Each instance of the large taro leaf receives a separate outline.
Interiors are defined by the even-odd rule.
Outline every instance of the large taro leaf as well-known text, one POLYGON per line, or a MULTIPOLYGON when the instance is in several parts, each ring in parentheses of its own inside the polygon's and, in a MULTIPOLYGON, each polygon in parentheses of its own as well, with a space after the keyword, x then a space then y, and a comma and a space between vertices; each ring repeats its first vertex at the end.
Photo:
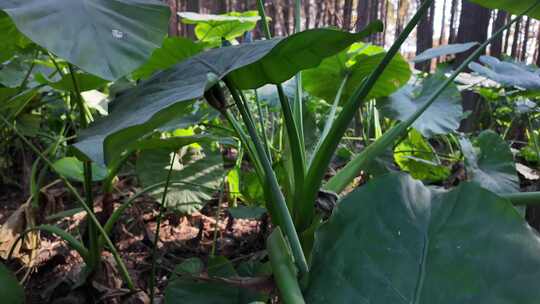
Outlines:
MULTIPOLYGON (((373 72, 385 55, 384 49, 377 46, 360 43, 356 43, 349 48, 337 54, 322 61, 318 67, 304 71, 303 74, 303 85, 306 91, 312 95, 323 99, 330 103, 334 101, 342 81, 347 74, 348 79, 341 96, 341 101, 346 102, 351 97, 355 90, 365 78, 373 72)), ((398 54, 392 60, 371 91, 367 98, 376 98, 388 96, 398 90, 401 86, 405 85, 411 76, 411 71, 408 63, 402 56, 398 54)))
POLYGON ((449 176, 450 172, 449 168, 443 165, 437 156, 435 151, 428 141, 426 141, 420 133, 413 128, 404 139, 395 147, 393 156, 395 161, 402 170, 410 173, 413 178, 432 182, 445 180, 449 176))
MULTIPOLYGON (((520 1, 512 0, 472 0, 470 1, 489 8, 494 9, 500 9, 508 11, 514 14, 520 14, 522 13, 537 2, 536 0, 518 0, 520 1)), ((540 19, 540 6, 536 6, 536 8, 531 11, 528 15, 536 19, 540 19)))
POLYGON ((167 32, 170 11, 168 7, 156 0, 21 0, 0 0, 0 9, 4 10, 13 20, 19 30, 36 43, 88 72, 109 80, 115 80, 127 74, 145 62, 155 48, 159 47, 167 32))
POLYGON ((23 289, 14 275, 0 262, 0 293, 2 296, 2 303, 9 304, 20 304, 24 303, 25 296, 23 289))
POLYGON ((404 174, 395 174, 375 179, 346 197, 340 202, 329 220, 316 233, 308 285, 305 295, 307 303, 357 303, 386 304, 390 303, 441 304, 468 303, 473 304, 536 304, 540 296, 540 290, 536 286, 540 276, 540 239, 535 231, 527 225, 510 202, 472 183, 464 183, 456 189, 449 191, 430 188, 404 174))
MULTIPOLYGON (((429 108, 414 122, 413 127, 427 137, 433 137, 434 135, 451 133, 458 128, 463 115, 460 92, 455 84, 450 84, 429 108)), ((426 78, 421 85, 407 85, 389 97, 378 102, 382 112, 385 116, 402 121, 406 120, 428 101, 431 96, 441 85, 446 79, 444 75, 438 73, 426 78)))
POLYGON ((507 143, 495 132, 489 130, 481 133, 476 140, 475 145, 465 138, 460 138, 460 143, 465 160, 468 178, 485 188, 496 193, 502 193, 515 192, 519 190, 519 182, 512 153, 507 143))
MULTIPOLYGON (((171 181, 182 182, 170 185, 167 195, 166 207, 181 213, 189 214, 202 208, 205 203, 212 198, 212 195, 218 191, 225 174, 222 156, 219 150, 213 149, 209 145, 205 145, 200 148, 189 146, 183 147, 177 155, 173 166, 173 170, 171 174, 171 181)), ((148 186, 162 182, 165 182, 169 171, 171 159, 173 156, 169 149, 158 149, 154 150, 146 150, 141 153, 137 161, 137 173, 143 186, 148 186)), ((161 197, 163 193, 164 187, 160 187, 151 193, 157 200, 161 201, 161 197)))
POLYGON ((381 24, 376 21, 363 31, 355 34, 332 29, 317 29, 305 31, 285 38, 268 40, 210 50, 183 61, 174 67, 156 74, 140 85, 124 93, 111 104, 110 115, 94 124, 88 129, 82 131, 80 141, 75 145, 78 149, 97 162, 110 162, 123 153, 127 145, 160 125, 180 115, 184 107, 181 102, 201 98, 206 90, 228 74, 239 88, 253 89, 269 83, 277 84, 287 80, 293 76, 300 70, 316 66, 326 57, 334 55, 356 41, 382 29, 381 24))
POLYGON ((516 87, 531 90, 540 90, 540 70, 537 68, 531 67, 521 63, 515 62, 501 61, 495 57, 487 56, 480 57, 480 61, 483 65, 474 62, 469 65, 471 70, 500 84, 507 87, 516 87))
POLYGON ((195 36, 201 41, 217 46, 221 45, 223 39, 231 41, 238 37, 242 36, 246 32, 253 30, 255 28, 260 17, 257 11, 247 11, 245 12, 232 12, 220 15, 202 14, 191 12, 181 12, 177 14, 181 17, 182 23, 195 25, 195 36))
POLYGON ((148 61, 132 73, 133 78, 138 79, 145 79, 155 73, 155 72, 169 68, 182 61, 202 51, 202 46, 189 39, 181 37, 168 37, 164 39, 162 46, 154 51, 148 61))

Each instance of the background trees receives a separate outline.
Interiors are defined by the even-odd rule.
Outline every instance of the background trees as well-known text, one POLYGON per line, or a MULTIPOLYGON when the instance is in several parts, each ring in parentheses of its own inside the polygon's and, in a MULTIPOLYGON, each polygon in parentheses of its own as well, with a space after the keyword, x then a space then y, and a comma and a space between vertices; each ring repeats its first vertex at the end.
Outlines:
MULTIPOLYGON (((503 11, 485 9, 466 0, 437 0, 430 10, 430 14, 421 22, 415 35, 416 39, 404 47, 403 53, 410 57, 424 50, 441 44, 482 41, 495 29, 504 24, 511 16, 503 11)), ((370 38, 372 43, 387 46, 393 42, 394 37, 402 31, 405 22, 423 0, 303 0, 303 21, 302 26, 307 29, 328 26, 335 26, 348 30, 358 30, 374 19, 380 19, 385 23, 387 30, 370 38)), ((511 55, 518 59, 532 63, 539 63, 540 22, 530 18, 524 18, 492 44, 488 52, 494 56, 511 55)), ((173 11, 191 11, 205 13, 222 13, 256 9, 255 0, 166 0, 173 11)), ((271 29, 274 35, 286 35, 292 33, 293 21, 293 6, 291 0, 266 0, 267 13, 272 18, 271 29)), ((193 35, 190 26, 182 25, 178 17, 173 17, 171 21, 170 34, 175 35, 193 35)), ((431 66, 427 63, 415 66, 419 69, 426 70, 431 66)), ((458 59, 466 58, 467 54, 462 54, 458 59)))

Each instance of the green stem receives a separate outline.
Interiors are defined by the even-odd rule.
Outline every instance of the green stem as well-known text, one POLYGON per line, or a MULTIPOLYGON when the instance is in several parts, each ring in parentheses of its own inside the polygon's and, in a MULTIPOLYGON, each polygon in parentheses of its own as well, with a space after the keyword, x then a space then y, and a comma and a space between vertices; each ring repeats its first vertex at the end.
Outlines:
MULTIPOLYGON (((86 211, 90 220, 95 224, 98 230, 104 238, 106 243, 110 248, 112 254, 119 268, 119 270, 130 290, 134 290, 135 288, 128 271, 119 254, 109 237, 94 214, 75 188, 60 172, 56 172, 69 190, 74 196, 76 200, 86 211)), ((49 167, 54 169, 53 163, 33 144, 16 128, 16 126, 9 122, 4 115, 0 112, 0 119, 2 123, 11 128, 22 141, 36 153, 49 167)))
POLYGON ((521 192, 517 193, 504 193, 499 195, 511 201, 513 205, 520 206, 533 206, 540 205, 540 192, 521 192))
MULTIPOLYGON (((295 221, 299 220, 297 214, 301 213, 300 209, 308 203, 303 202, 303 192, 306 173, 306 157, 304 137, 303 133, 302 104, 301 77, 296 77, 297 86, 296 95, 295 110, 294 113, 281 85, 276 85, 283 114, 291 155, 291 159, 293 166, 294 183, 293 187, 294 191, 293 195, 294 199, 293 210, 295 221)), ((263 0, 257 0, 258 9, 266 39, 271 39, 271 35, 265 13, 263 0)), ((296 13, 300 13, 299 8, 296 13)), ((295 22, 300 22, 300 19, 295 22)), ((296 4, 298 5, 298 0, 296 4)))
POLYGON ((261 24, 263 28, 263 32, 264 34, 266 39, 271 39, 271 34, 268 21, 266 15, 264 7, 264 0, 257 0, 257 6, 259 15, 261 20, 261 24))
POLYGON ((530 115, 528 115, 527 118, 528 118, 529 130, 530 136, 531 136, 535 147, 537 159, 537 162, 540 162, 540 144, 538 140, 538 136, 536 135, 535 130, 533 127, 532 122, 530 115))
POLYGON ((422 5, 407 25, 375 70, 370 75, 356 90, 344 107, 320 148, 314 152, 314 157, 311 165, 308 170, 304 193, 305 197, 302 203, 299 229, 304 230, 308 228, 314 213, 314 202, 324 177, 324 175, 337 148, 341 139, 346 131, 355 114, 368 95, 375 84, 391 61, 398 52, 402 45, 428 10, 434 0, 427 0, 422 3, 422 5))
POLYGON ((157 258, 157 249, 160 236, 160 231, 163 212, 166 208, 167 203, 166 199, 169 187, 171 177, 176 157, 176 152, 174 152, 170 162, 170 166, 168 172, 164 189, 162 196, 161 203, 159 207, 159 213, 156 222, 156 231, 154 236, 152 252, 151 277, 150 275, 149 287, 150 303, 152 304, 154 303, 155 287, 156 268, 157 258))
POLYGON ((246 125, 250 137, 254 144, 257 153, 261 161, 266 179, 266 184, 270 191, 269 195, 272 199, 273 209, 277 211, 276 217, 280 227, 284 230, 288 239, 291 244, 292 252, 298 267, 302 275, 308 272, 308 266, 294 225, 283 194, 279 186, 275 173, 267 156, 263 146, 257 134, 255 127, 250 120, 247 111, 243 106, 241 99, 234 85, 226 78, 225 82, 228 87, 246 125))
POLYGON ((256 90, 254 90, 255 99, 257 107, 258 114, 259 116, 259 120, 261 131, 262 138, 266 148, 269 160, 272 162, 272 156, 266 130, 265 128, 266 124, 262 109, 261 103, 256 90))
POLYGON ((289 248, 286 241, 283 236, 280 228, 278 226, 267 239, 267 247, 268 253, 272 267, 273 275, 280 293, 280 300, 285 304, 303 304, 305 303, 297 278, 289 248))
MULTIPOLYGON (((94 224, 90 220, 88 223, 89 240, 90 262, 88 266, 92 270, 99 266, 101 252, 100 254, 98 244, 98 232, 94 224)), ((75 76, 75 68, 70 64, 68 64, 69 73, 71 78, 74 90, 72 94, 75 98, 79 109, 80 121, 82 128, 88 128, 88 122, 82 97, 80 88, 75 76)), ((86 203, 93 213, 94 207, 92 187, 92 170, 91 161, 84 160, 83 164, 84 186, 84 194, 86 199, 86 203)))

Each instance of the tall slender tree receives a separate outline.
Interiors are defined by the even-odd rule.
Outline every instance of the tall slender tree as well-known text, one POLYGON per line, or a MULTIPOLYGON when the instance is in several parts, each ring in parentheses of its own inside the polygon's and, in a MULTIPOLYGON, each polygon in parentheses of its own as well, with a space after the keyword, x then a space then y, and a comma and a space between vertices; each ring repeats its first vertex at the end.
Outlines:
MULTIPOLYGON (((503 36, 501 35, 495 39, 491 45, 490 50, 490 55, 495 57, 499 57, 502 55, 503 47, 503 36)), ((495 20, 493 23, 492 34, 493 34, 505 24, 508 16, 507 12, 503 10, 498 10, 495 20)))
MULTIPOLYGON (((433 2, 429 10, 428 9, 428 14, 423 17, 420 21, 418 25, 417 31, 416 52, 417 55, 428 49, 433 47, 434 23, 435 3, 433 2)), ((431 65, 431 61, 427 61, 425 62, 420 62, 415 64, 415 68, 419 70, 425 71, 429 71, 431 65)), ((417 5, 421 5, 425 0, 418 0, 417 5)))

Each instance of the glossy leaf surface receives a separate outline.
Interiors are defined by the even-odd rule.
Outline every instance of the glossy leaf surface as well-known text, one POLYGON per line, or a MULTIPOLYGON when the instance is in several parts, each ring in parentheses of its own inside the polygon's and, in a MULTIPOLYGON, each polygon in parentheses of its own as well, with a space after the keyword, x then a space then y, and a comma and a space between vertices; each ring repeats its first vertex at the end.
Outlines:
MULTIPOLYGON (((346 50, 326 59, 317 67, 303 72, 303 84, 306 91, 312 95, 324 99, 331 104, 334 100, 344 77, 348 76, 348 80, 343 90, 341 101, 342 103, 348 100, 363 80, 372 73, 385 55, 384 49, 377 46, 360 43, 356 43, 346 50)), ((412 74, 409 65, 403 57, 398 54, 391 62, 385 71, 370 92, 367 98, 375 98, 388 96, 407 83, 412 74)))
POLYGON ((166 34, 170 12, 167 6, 155 0, 50 0, 46 1, 38 0, 0 0, 0 9, 4 10, 12 19, 20 31, 33 41, 56 55, 65 59, 86 71, 109 80, 115 80, 127 74, 145 62, 155 48, 159 47, 166 34))
POLYGON ((180 102, 201 98, 206 90, 228 74, 240 88, 256 88, 269 83, 279 83, 292 77, 300 70, 318 65, 326 57, 335 54, 354 42, 382 28, 380 23, 373 23, 368 29, 356 34, 330 29, 319 29, 306 31, 283 39, 274 39, 216 49, 196 55, 165 71, 158 73, 137 87, 126 92, 111 104, 110 115, 96 123, 88 129, 81 132, 81 139, 75 146, 87 155, 98 162, 110 162, 118 157, 127 145, 161 125, 181 116, 188 107, 180 102))
POLYGON ((535 283, 540 279, 540 239, 535 231, 529 227, 510 202, 472 183, 465 183, 451 191, 430 188, 404 174, 396 174, 378 178, 350 194, 341 201, 329 221, 322 226, 316 234, 308 286, 305 292, 306 302, 311 304, 326 303, 360 303, 383 304, 393 303, 438 304, 472 303, 483 304, 537 303, 540 293, 535 283))

